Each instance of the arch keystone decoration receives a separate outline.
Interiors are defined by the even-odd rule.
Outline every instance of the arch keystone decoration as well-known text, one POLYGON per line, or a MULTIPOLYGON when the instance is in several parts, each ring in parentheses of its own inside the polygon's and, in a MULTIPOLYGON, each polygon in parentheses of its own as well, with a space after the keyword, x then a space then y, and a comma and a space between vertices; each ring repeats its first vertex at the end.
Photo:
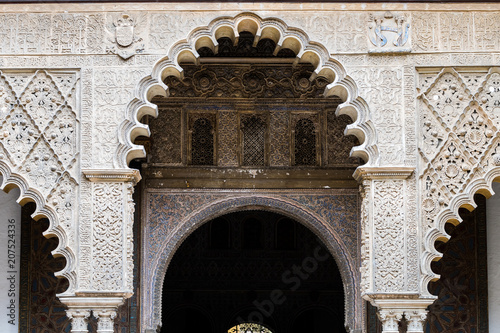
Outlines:
POLYGON ((135 158, 142 158, 146 156, 144 148, 133 143, 135 138, 140 135, 146 136, 150 135, 148 127, 140 122, 143 115, 157 116, 157 107, 150 102, 155 95, 168 97, 168 88, 164 83, 164 79, 169 76, 175 76, 182 80, 183 74, 181 63, 186 62, 197 64, 200 56, 197 51, 200 47, 209 47, 214 53, 218 52, 218 39, 222 37, 229 37, 236 45, 241 32, 248 31, 255 35, 254 46, 263 38, 269 38, 276 42, 275 55, 281 49, 285 48, 293 50, 297 56, 295 62, 309 62, 315 67, 311 80, 318 76, 324 77, 331 82, 326 87, 324 93, 325 97, 336 95, 342 99, 343 103, 339 105, 336 114, 341 115, 345 114, 351 117, 354 122, 345 129, 345 135, 355 135, 359 140, 361 144, 352 149, 351 156, 362 158, 366 162, 366 166, 376 166, 379 160, 375 142, 376 138, 375 129, 369 117, 369 109, 365 101, 359 96, 357 85, 347 74, 344 68, 339 62, 332 58, 326 48, 319 43, 312 42, 303 30, 290 27, 280 20, 275 18, 262 18, 252 13, 243 13, 233 17, 221 17, 214 20, 207 26, 196 28, 188 34, 187 38, 174 44, 163 58, 159 59, 151 70, 151 74, 141 80, 137 85, 135 97, 127 106, 127 116, 120 126, 119 142, 114 161, 115 167, 122 169, 127 168, 130 161, 135 158))

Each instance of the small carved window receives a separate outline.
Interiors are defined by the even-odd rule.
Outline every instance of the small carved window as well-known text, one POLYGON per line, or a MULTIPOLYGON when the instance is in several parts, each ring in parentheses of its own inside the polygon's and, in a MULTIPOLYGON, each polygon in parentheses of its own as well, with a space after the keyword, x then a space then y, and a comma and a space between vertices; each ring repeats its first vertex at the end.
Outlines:
POLYGON ((317 164, 316 141, 316 131, 314 123, 309 119, 303 119, 298 120, 295 126, 294 137, 294 165, 313 166, 317 164))
POLYGON ((209 119, 205 118, 200 118, 195 120, 192 126, 191 133, 191 165, 214 165, 214 131, 212 123, 209 119))
POLYGON ((262 118, 254 115, 242 119, 242 134, 243 142, 242 147, 243 165, 250 166, 261 166, 265 165, 265 144, 266 124, 262 118))

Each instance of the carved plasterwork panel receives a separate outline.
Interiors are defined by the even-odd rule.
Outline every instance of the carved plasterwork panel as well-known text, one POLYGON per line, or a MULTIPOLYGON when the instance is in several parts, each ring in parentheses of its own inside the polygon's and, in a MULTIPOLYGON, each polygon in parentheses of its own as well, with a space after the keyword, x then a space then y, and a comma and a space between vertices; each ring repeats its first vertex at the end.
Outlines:
POLYGON ((185 11, 183 12, 178 12, 173 16, 171 12, 165 13, 151 13, 149 16, 149 44, 148 49, 160 54, 164 52, 175 42, 184 37, 195 27, 197 27, 205 25, 220 14, 216 12, 201 12, 185 11))
MULTIPOLYGON (((73 257, 68 256, 68 247, 74 251, 76 244, 74 229, 78 212, 78 189, 79 177, 78 172, 79 142, 79 106, 72 97, 79 89, 79 73, 75 71, 13 71, 5 70, 0 73, 0 117, 2 132, 0 136, 0 164, 3 172, 4 186, 10 183, 22 188, 24 198, 29 197, 36 202, 39 215, 44 215, 50 218, 51 226, 46 233, 58 236, 64 233, 64 238, 59 238, 60 243, 57 252, 65 256, 68 267, 73 265, 73 257)), ((63 273, 69 280, 71 289, 76 287, 74 279, 63 273)))
POLYGON ((403 230, 405 230, 405 206, 400 205, 404 202, 404 182, 400 180, 392 181, 376 181, 372 184, 374 189, 373 218, 374 227, 373 234, 374 239, 373 242, 375 256, 374 259, 374 288, 379 292, 396 292, 406 290, 406 285, 404 273, 405 271, 404 267, 406 258, 405 237, 403 230))
POLYGON ((440 35, 441 48, 444 50, 452 51, 468 49, 472 48, 472 32, 470 28, 472 25, 472 14, 467 12, 463 12, 461 13, 440 13, 440 27, 441 37, 440 35))
POLYGON ((94 290, 123 290, 123 259, 122 255, 123 241, 123 228, 121 227, 123 219, 123 183, 95 183, 93 186, 93 193, 94 197, 93 204, 92 249, 92 273, 92 286, 94 290))
POLYGON ((41 13, 25 13, 21 14, 13 13, 11 14, 2 14, 0 20, 0 53, 5 54, 45 54, 52 53, 71 54, 90 53, 102 51, 103 47, 103 32, 104 28, 102 15, 94 13, 90 14, 61 13, 57 14, 41 13))
POLYGON ((496 112, 498 101, 497 95, 499 78, 498 69, 494 68, 463 72, 448 68, 438 72, 424 72, 419 75, 419 86, 422 93, 419 98, 420 126, 424 130, 420 132, 420 153, 426 166, 421 176, 422 200, 427 226, 431 227, 434 217, 448 204, 451 199, 461 192, 467 183, 484 174, 483 168, 493 166, 491 154, 486 152, 495 150, 495 143, 497 139, 498 123, 496 112))
POLYGON ((347 15, 341 14, 337 12, 316 12, 312 13, 299 13, 301 14, 292 13, 286 17, 287 23, 302 27, 311 37, 323 43, 332 53, 353 52, 366 52, 368 45, 368 41, 366 29, 367 13, 351 12, 347 15))
POLYGON ((377 129, 378 135, 377 141, 381 155, 380 165, 400 165, 404 164, 405 150, 403 143, 403 77, 401 69, 365 67, 358 67, 351 72, 351 75, 360 87, 360 91, 370 107, 373 114, 373 123, 377 129))
POLYGON ((439 47, 439 37, 438 33, 439 29, 438 24, 438 14, 434 13, 412 13, 412 34, 413 46, 416 51, 425 50, 425 51, 432 50, 437 50, 439 47))
POLYGON ((144 74, 145 70, 141 68, 132 69, 126 68, 113 68, 106 67, 102 68, 95 68, 93 75, 93 89, 92 93, 93 99, 93 111, 95 114, 93 121, 92 149, 93 167, 97 168, 112 167, 115 152, 118 142, 118 127, 127 104, 133 94, 134 87, 140 80, 144 74))
POLYGON ((474 18, 474 29, 475 27, 474 36, 475 48, 479 50, 499 50, 500 46, 500 23, 498 19, 498 13, 480 13, 477 12, 473 14, 474 18))

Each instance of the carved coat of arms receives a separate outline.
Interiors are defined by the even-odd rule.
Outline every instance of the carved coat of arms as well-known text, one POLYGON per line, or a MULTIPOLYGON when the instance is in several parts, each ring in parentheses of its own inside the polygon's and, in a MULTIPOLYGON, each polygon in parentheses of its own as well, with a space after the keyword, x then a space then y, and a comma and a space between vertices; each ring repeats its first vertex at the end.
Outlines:
POLYGON ((369 39, 372 44, 379 49, 390 49, 392 46, 392 50, 397 51, 404 51, 400 49, 408 42, 410 25, 407 21, 405 16, 401 15, 394 15, 390 12, 387 12, 383 15, 376 16, 378 15, 371 14, 369 20, 369 39))
POLYGON ((144 51, 144 44, 138 44, 143 40, 140 36, 143 29, 144 18, 141 16, 134 17, 125 13, 120 15, 112 21, 112 24, 108 25, 108 40, 113 44, 107 47, 107 53, 116 54, 126 60, 136 54, 144 51))
POLYGON ((115 35, 116 41, 120 46, 125 47, 130 46, 134 41, 134 21, 131 17, 126 14, 124 14, 119 18, 115 22, 115 35))

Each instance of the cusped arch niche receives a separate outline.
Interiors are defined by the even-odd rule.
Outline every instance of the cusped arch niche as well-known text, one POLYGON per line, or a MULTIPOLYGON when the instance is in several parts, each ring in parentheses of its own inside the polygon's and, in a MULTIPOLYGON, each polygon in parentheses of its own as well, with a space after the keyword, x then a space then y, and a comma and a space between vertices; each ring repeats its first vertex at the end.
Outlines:
MULTIPOLYGON (((341 240, 342 235, 336 232, 329 221, 325 220, 306 208, 298 206, 294 201, 289 202, 282 198, 257 195, 248 195, 228 198, 212 202, 201 207, 176 223, 174 227, 165 238, 159 250, 147 259, 153 261, 154 272, 144 272, 144 285, 143 290, 148 290, 141 295, 142 303, 141 319, 147 332, 154 332, 161 324, 162 289, 164 280, 169 264, 175 253, 185 239, 203 224, 216 218, 237 211, 258 209, 271 211, 291 218, 301 223, 313 232, 325 245, 334 259, 340 272, 344 288, 345 304, 345 325, 350 332, 356 332, 361 330, 363 324, 362 307, 362 300, 359 296, 359 271, 356 260, 350 257, 349 252, 341 240)), ((155 220, 150 223, 156 224, 155 220)))
POLYGON ((224 37, 230 38, 236 43, 241 32, 251 32, 255 37, 254 46, 261 39, 272 39, 276 44, 275 55, 282 49, 291 49, 296 55, 295 63, 311 63, 315 69, 309 80, 313 80, 318 76, 323 77, 329 82, 324 91, 324 97, 337 96, 342 100, 336 111, 336 115, 348 115, 354 122, 345 128, 345 135, 355 135, 361 144, 352 149, 351 156, 361 158, 366 162, 365 166, 377 166, 379 159, 379 155, 375 140, 376 136, 374 128, 369 116, 369 110, 365 101, 359 96, 357 87, 354 81, 349 77, 341 64, 330 56, 326 48, 319 43, 310 41, 306 33, 300 29, 288 27, 284 22, 275 18, 269 18, 263 19, 253 13, 243 13, 234 17, 222 17, 213 21, 207 26, 194 29, 187 38, 176 43, 171 47, 167 55, 156 62, 150 75, 141 79, 136 88, 136 97, 127 106, 126 120, 119 126, 120 140, 114 162, 116 168, 127 168, 130 161, 136 158, 144 158, 146 155, 144 147, 133 143, 138 136, 150 136, 149 127, 139 121, 146 115, 157 117, 158 107, 150 101, 156 96, 168 97, 168 87, 164 83, 165 77, 172 76, 183 79, 184 72, 181 63, 191 63, 198 64, 200 56, 197 51, 202 48, 208 48, 216 55, 218 51, 218 39, 224 37))
MULTIPOLYGON (((467 136, 468 131, 475 130, 472 126, 477 126, 475 121, 469 121, 470 112, 477 111, 481 112, 483 116, 478 118, 477 123, 488 125, 481 127, 480 133, 486 139, 481 143, 475 158, 471 158, 467 163, 457 163, 466 176, 462 179, 455 178, 451 184, 456 187, 456 192, 448 198, 444 194, 447 186, 440 180, 431 185, 428 192, 433 194, 440 208, 436 211, 436 215, 429 221, 428 229, 423 235, 423 251, 421 257, 422 276, 420 288, 422 292, 422 297, 437 300, 437 296, 431 294, 428 289, 429 283, 440 279, 440 275, 435 273, 431 267, 433 261, 439 261, 444 255, 436 249, 436 242, 446 242, 451 238, 445 229, 445 224, 450 223, 456 226, 462 222, 459 212, 460 207, 472 211, 477 207, 474 198, 475 194, 480 194, 488 198, 495 194, 492 187, 493 182, 500 182, 500 134, 498 121, 494 115, 499 100, 497 93, 500 89, 499 79, 500 75, 500 67, 491 67, 483 82, 476 92, 472 94, 461 80, 458 72, 452 68, 445 68, 440 72, 440 77, 448 76, 454 78, 449 85, 459 82, 466 91, 469 97, 463 99, 464 109, 457 121, 465 120, 463 127, 455 126, 447 133, 444 142, 448 139, 466 152, 473 150, 473 143, 459 141, 467 136)), ((451 155, 450 161, 454 162, 464 158, 463 154, 459 154, 458 158, 451 155)), ((427 166, 428 169, 436 169, 430 161, 427 166)), ((442 85, 447 90, 448 85, 442 85)))
POLYGON ((32 216, 35 221, 42 219, 47 219, 49 223, 49 227, 42 234, 47 238, 51 238, 56 237, 58 241, 58 247, 51 252, 54 258, 62 257, 66 260, 66 264, 62 270, 54 273, 57 278, 66 278, 70 284, 64 293, 56 295, 59 297, 67 295, 72 295, 76 286, 76 273, 72 269, 76 261, 74 253, 68 245, 68 236, 64 228, 60 225, 56 212, 48 205, 41 192, 37 189, 29 186, 28 181, 21 175, 11 171, 10 166, 0 159, 0 189, 7 193, 15 188, 19 188, 19 197, 16 201, 22 206, 30 202, 34 203, 36 208, 32 216))
MULTIPOLYGON (((445 224, 450 223, 456 226, 462 222, 459 212, 460 207, 472 211, 477 207, 474 198, 477 193, 489 198, 496 193, 492 189, 493 182, 500 183, 500 154, 495 154, 489 157, 494 163, 495 166, 483 175, 472 181, 463 188, 463 190, 452 199, 447 207, 440 212, 435 219, 433 227, 424 235, 424 245, 425 249, 422 258, 422 266, 424 274, 421 284, 422 296, 435 299, 438 297, 431 294, 428 289, 429 283, 438 280, 441 276, 433 271, 431 267, 432 262, 440 260, 444 255, 436 249, 436 242, 448 242, 450 236, 445 229, 445 224)), ((491 146, 500 147, 499 136, 491 146)))

